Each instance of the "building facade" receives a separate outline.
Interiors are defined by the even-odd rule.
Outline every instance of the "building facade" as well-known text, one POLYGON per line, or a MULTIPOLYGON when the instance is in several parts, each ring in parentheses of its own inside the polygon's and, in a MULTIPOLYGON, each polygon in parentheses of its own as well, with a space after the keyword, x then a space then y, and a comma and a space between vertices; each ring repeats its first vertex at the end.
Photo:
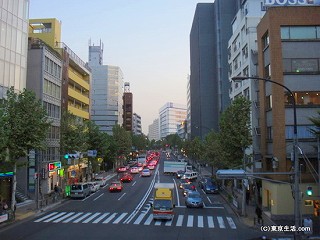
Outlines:
POLYGON ((136 113, 133 113, 133 129, 132 131, 134 135, 141 135, 142 133, 142 129, 141 116, 136 113))
POLYGON ((148 136, 149 140, 153 140, 157 141, 161 139, 160 136, 160 131, 159 118, 158 118, 154 120, 153 123, 148 126, 148 136))
POLYGON ((125 82, 124 86, 123 103, 123 126, 126 131, 133 131, 133 96, 131 92, 130 91, 130 84, 127 82, 125 82))
POLYGON ((171 134, 176 134, 177 132, 177 124, 181 124, 180 123, 185 121, 187 113, 187 109, 185 105, 169 102, 168 101, 159 111, 160 136, 160 140, 171 134))
MULTIPOLYGON (((270 7, 262 19, 257 28, 258 52, 258 76, 272 80, 287 87, 292 92, 293 96, 283 87, 264 81, 259 81, 260 123, 261 133, 261 152, 263 159, 263 172, 286 172, 292 170, 293 164, 292 158, 293 148, 294 110, 293 97, 296 103, 298 148, 300 190, 305 193, 307 186, 312 186, 317 193, 317 186, 312 176, 311 164, 314 169, 318 169, 317 148, 317 140, 310 130, 314 127, 308 117, 315 116, 320 106, 320 6, 304 7, 270 7), (274 167, 274 159, 277 159, 277 165, 274 167)), ((262 181, 262 189, 263 207, 270 212, 273 218, 285 218, 292 217, 294 206, 294 200, 292 196, 292 182, 289 176, 266 175, 266 177, 276 180, 280 180, 289 183, 284 184, 267 181, 262 181)), ((314 210, 312 202, 316 197, 303 194, 301 201, 301 215, 312 215, 314 210)))
POLYGON ((120 67, 108 65, 103 65, 103 46, 100 42, 100 45, 96 46, 89 46, 89 65, 92 71, 92 89, 91 96, 92 102, 91 119, 99 126, 100 130, 112 135, 112 127, 118 124, 121 126, 123 125, 123 88, 124 84, 123 79, 123 75, 120 67))
POLYGON ((51 18, 47 19, 30 19, 29 37, 38 38, 42 40, 57 51, 60 55, 64 62, 62 70, 62 86, 61 93, 62 91, 61 103, 62 111, 69 111, 80 120, 89 120, 90 116, 90 91, 91 71, 87 64, 76 55, 65 43, 61 42, 61 23, 56 19, 51 18))
POLYGON ((190 68, 191 72, 190 79, 191 134, 191 139, 197 136, 203 139, 210 130, 218 131, 219 127, 219 118, 222 111, 224 111, 230 102, 229 94, 228 65, 228 58, 227 49, 228 41, 232 35, 232 31, 230 24, 236 14, 240 1, 222 0, 217 0, 213 3, 201 3, 197 4, 190 34, 190 68))

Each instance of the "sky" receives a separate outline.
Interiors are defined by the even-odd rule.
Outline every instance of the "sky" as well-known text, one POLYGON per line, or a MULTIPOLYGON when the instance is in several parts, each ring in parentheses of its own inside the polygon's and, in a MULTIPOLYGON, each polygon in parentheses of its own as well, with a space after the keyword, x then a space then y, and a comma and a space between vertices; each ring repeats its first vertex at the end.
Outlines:
POLYGON ((187 105, 187 80, 190 73, 190 61, 189 36, 197 2, 213 3, 213 0, 97 0, 30 0, 29 19, 44 18, 55 18, 62 22, 62 41, 84 61, 88 62, 89 41, 95 45, 99 45, 100 40, 104 44, 103 65, 119 66, 124 74, 124 82, 130 82, 130 90, 133 95, 133 111, 141 116, 143 133, 148 135, 148 127, 159 115, 159 110, 167 101, 187 105))

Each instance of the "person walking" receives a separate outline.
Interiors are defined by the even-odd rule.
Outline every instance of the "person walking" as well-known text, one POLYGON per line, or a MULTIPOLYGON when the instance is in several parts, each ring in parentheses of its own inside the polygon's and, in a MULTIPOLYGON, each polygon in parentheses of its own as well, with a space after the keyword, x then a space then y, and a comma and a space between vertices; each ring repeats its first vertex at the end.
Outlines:
POLYGON ((257 204, 255 212, 258 218, 258 223, 261 224, 262 222, 262 210, 261 209, 257 204))

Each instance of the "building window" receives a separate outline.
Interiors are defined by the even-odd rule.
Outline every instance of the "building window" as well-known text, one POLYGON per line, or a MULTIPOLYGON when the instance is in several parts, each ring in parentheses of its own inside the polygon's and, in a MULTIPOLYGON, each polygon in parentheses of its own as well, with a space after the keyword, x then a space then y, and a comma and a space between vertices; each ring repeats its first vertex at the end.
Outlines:
MULTIPOLYGON (((297 107, 298 106, 303 106, 301 105, 310 106, 319 106, 320 104, 320 92, 314 91, 302 92, 293 92, 297 107)), ((285 96, 285 104, 288 105, 292 105, 293 103, 292 96, 288 93, 286 93, 285 96)))
POLYGON ((320 39, 320 26, 285 26, 281 27, 281 39, 286 40, 295 40, 314 39, 320 39))
POLYGON ((284 73, 290 73, 299 74, 304 73, 302 74, 309 73, 316 74, 320 72, 320 68, 319 65, 320 60, 319 58, 309 59, 300 58, 300 59, 295 58, 289 59, 283 59, 284 73))
POLYGON ((247 45, 242 49, 242 53, 245 60, 246 59, 248 58, 248 46, 247 45))
POLYGON ((268 110, 272 109, 272 95, 270 95, 266 97, 266 110, 268 110))
POLYGON ((264 72, 264 77, 266 78, 270 78, 271 74, 271 67, 269 63, 266 67, 265 65, 264 72))
MULTIPOLYGON (((312 132, 312 130, 316 130, 314 125, 300 125, 298 126, 297 127, 297 137, 300 139, 315 139, 315 135, 312 132)), ((285 133, 286 139, 293 139, 294 131, 294 126, 286 126, 285 129, 285 133)))
POLYGON ((268 47, 270 42, 268 32, 262 37, 262 45, 263 49, 264 49, 268 47))
POLYGON ((244 68, 243 71, 243 76, 247 76, 248 78, 249 74, 249 70, 248 66, 244 68))
POLYGON ((268 140, 272 140, 273 138, 273 131, 271 126, 269 127, 267 127, 267 138, 268 140))

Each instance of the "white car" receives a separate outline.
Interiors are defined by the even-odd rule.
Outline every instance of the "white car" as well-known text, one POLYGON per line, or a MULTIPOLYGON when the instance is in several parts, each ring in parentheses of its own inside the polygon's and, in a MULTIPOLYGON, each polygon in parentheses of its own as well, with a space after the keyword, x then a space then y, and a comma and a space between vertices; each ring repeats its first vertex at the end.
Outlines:
POLYGON ((139 171, 138 167, 131 167, 130 170, 131 173, 134 174, 139 173, 139 171))
POLYGON ((150 169, 146 168, 144 168, 141 172, 141 177, 150 177, 151 176, 151 172, 150 169))
POLYGON ((94 180, 96 182, 101 186, 99 187, 104 187, 106 185, 107 179, 105 177, 101 176, 96 176, 94 180))
POLYGON ((88 182, 89 188, 90 186, 91 193, 93 193, 99 190, 100 188, 100 184, 96 182, 88 182))

